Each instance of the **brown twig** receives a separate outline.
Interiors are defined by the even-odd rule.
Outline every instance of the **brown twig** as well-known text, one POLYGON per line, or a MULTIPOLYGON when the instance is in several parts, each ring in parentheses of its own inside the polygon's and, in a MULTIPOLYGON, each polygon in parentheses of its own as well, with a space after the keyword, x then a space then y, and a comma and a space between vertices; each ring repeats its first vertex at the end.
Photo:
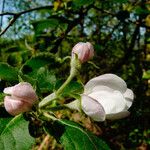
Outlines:
POLYGON ((116 16, 116 14, 111 12, 107 10, 105 10, 101 8, 99 8, 94 5, 92 7, 97 10, 103 13, 110 14, 108 15, 116 16))
POLYGON ((5 13, 0 13, 0 16, 9 15, 10 15, 14 16, 15 14, 16 13, 8 12, 3 12, 5 13))
POLYGON ((38 150, 42 150, 44 146, 48 143, 49 137, 49 135, 46 135, 39 147, 38 150))
POLYGON ((0 32, 0 36, 4 34, 11 25, 12 27, 12 24, 16 21, 19 16, 15 15, 10 21, 8 25, 4 28, 5 29, 0 32))
POLYGON ((52 6, 44 6, 40 7, 34 8, 28 10, 22 11, 18 13, 5 12, 0 14, 0 16, 8 15, 12 15, 13 17, 8 24, 8 25, 4 28, 5 29, 0 32, 0 36, 4 34, 9 28, 9 27, 13 25, 16 20, 22 15, 26 13, 27 13, 38 10, 45 9, 51 9, 54 7, 52 6))
POLYGON ((50 51, 56 53, 58 48, 61 43, 66 37, 69 32, 77 25, 80 24, 83 19, 84 15, 86 15, 89 9, 92 8, 92 5, 89 5, 89 6, 84 9, 86 10, 82 10, 82 7, 80 11, 79 9, 79 17, 77 18, 72 21, 68 20, 67 23, 68 21, 68 26, 66 30, 62 36, 56 39, 54 46, 55 45, 50 51))

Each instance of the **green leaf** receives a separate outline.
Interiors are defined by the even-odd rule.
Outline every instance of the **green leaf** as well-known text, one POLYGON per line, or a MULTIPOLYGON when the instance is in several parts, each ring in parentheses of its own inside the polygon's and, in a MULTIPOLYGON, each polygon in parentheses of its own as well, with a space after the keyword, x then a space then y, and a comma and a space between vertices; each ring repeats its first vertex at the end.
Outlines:
POLYGON ((2 102, 5 96, 5 94, 0 92, 0 102, 2 102))
POLYGON ((75 0, 73 1, 75 5, 75 6, 80 7, 85 5, 89 5, 93 3, 95 1, 93 0, 75 0))
POLYGON ((42 20, 41 20, 34 22, 33 25, 34 29, 36 33, 39 33, 45 29, 51 28, 55 28, 58 24, 59 26, 59 21, 57 19, 53 18, 50 19, 42 20))
POLYGON ((53 72, 48 71, 47 68, 43 67, 41 67, 37 72, 37 79, 39 84, 38 84, 41 91, 44 92, 48 92, 53 91, 56 80, 56 77, 53 72))
POLYGON ((55 57, 55 56, 49 53, 39 53, 38 55, 33 57, 25 63, 24 67, 23 68, 23 72, 25 73, 29 73, 35 71, 33 70, 38 70, 38 69, 47 65, 50 65, 51 68, 54 68, 58 66, 58 62, 55 57))
POLYGON ((13 45, 9 47, 4 51, 7 53, 11 53, 18 52, 22 51, 22 47, 21 49, 18 45, 13 45))
MULTIPOLYGON (((9 122, 10 122, 12 118, 4 118, 0 118, 0 135, 4 129, 9 122)), ((1 117, 1 113, 0 116, 1 117)))
POLYGON ((52 135, 63 145, 65 150, 110 150, 109 146, 101 139, 91 133, 86 131, 78 124, 74 122, 65 120, 58 120, 51 124, 52 125, 48 124, 45 127, 45 128, 48 133, 52 135))
POLYGON ((147 71, 146 70, 143 74, 143 78, 142 76, 143 79, 148 79, 146 80, 150 79, 150 70, 147 71))
POLYGON ((39 68, 49 64, 53 64, 54 65, 53 63, 57 62, 56 61, 55 56, 49 53, 41 53, 39 54, 28 61, 27 61, 26 65, 30 66, 32 69, 39 69, 39 68))
POLYGON ((136 14, 139 15, 148 15, 150 12, 149 10, 141 8, 142 7, 137 6, 135 10, 136 14))
POLYGON ((1 61, 0 66, 0 79, 11 81, 17 81, 18 79, 18 73, 16 69, 12 67, 5 63, 2 63, 1 61))
POLYGON ((127 3, 129 1, 127 0, 113 0, 113 2, 123 3, 127 3))
POLYGON ((17 116, 8 123, 1 133, 0 138, 0 149, 3 150, 29 150, 34 142, 34 138, 33 138, 29 135, 28 128, 28 122, 23 119, 22 115, 18 115, 20 116, 17 116))

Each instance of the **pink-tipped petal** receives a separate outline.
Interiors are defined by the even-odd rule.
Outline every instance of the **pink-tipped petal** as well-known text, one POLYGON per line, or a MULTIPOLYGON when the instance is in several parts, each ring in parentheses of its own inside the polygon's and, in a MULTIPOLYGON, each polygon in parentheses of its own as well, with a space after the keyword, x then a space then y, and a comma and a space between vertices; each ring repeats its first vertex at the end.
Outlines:
POLYGON ((87 47, 90 49, 90 57, 92 58, 94 55, 94 50, 93 46, 90 42, 86 42, 87 47))
POLYGON ((77 43, 73 48, 72 51, 73 56, 75 54, 79 55, 78 56, 78 59, 83 63, 87 61, 93 57, 94 55, 94 49, 91 43, 87 42, 86 43, 82 42, 77 43))
POLYGON ((105 111, 106 115, 109 114, 113 114, 118 113, 125 110, 126 108, 126 102, 123 96, 120 91, 109 92, 107 91, 101 91, 97 92, 94 92, 88 95, 99 102, 103 107, 105 111))
POLYGON ((6 96, 4 99, 4 104, 6 111, 10 114, 14 116, 19 114, 23 112, 25 112, 31 110, 32 105, 24 101, 22 101, 14 99, 10 96, 6 96))
POLYGON ((30 83, 24 82, 22 82, 18 84, 14 86, 13 85, 12 94, 13 96, 22 98, 26 101, 30 103, 34 103, 38 98, 33 88, 30 83))
POLYGON ((92 98, 88 96, 83 94, 82 97, 81 104, 82 108, 85 113, 86 114, 91 117, 94 121, 104 121, 105 119, 105 112, 102 105, 92 98))

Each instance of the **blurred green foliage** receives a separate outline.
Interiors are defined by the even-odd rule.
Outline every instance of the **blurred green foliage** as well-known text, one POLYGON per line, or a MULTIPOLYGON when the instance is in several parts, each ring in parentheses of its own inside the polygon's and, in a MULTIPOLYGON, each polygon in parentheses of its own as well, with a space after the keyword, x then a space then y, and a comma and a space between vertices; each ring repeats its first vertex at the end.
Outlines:
MULTIPOLYGON (((130 117, 118 121, 99 123, 100 128, 104 128, 102 136, 108 140, 111 144, 113 149, 135 149, 145 144, 147 149, 150 144, 149 136, 150 108, 149 110, 150 101, 150 76, 149 72, 150 68, 150 19, 148 19, 150 12, 150 5, 149 1, 143 0, 106 0, 102 1, 96 0, 64 0, 38 1, 22 0, 17 1, 11 0, 12 1, 11 5, 15 6, 13 11, 6 1, 5 6, 7 10, 15 13, 37 7, 46 6, 52 6, 52 9, 42 9, 26 13, 19 18, 7 31, 0 39, 0 93, 7 86, 13 85, 21 80, 27 81, 31 83, 35 86, 40 97, 42 97, 54 91, 59 81, 66 79, 69 73, 69 66, 70 58, 65 56, 70 56, 72 47, 78 42, 83 41, 83 42, 88 41, 94 45, 95 55, 91 63, 87 63, 83 64, 80 77, 79 76, 75 85, 80 87, 78 84, 79 81, 86 82, 93 77, 106 73, 113 73, 117 74, 123 78, 134 92, 135 94, 135 101, 130 111, 131 113, 130 117)), ((9 21, 9 16, 4 22, 4 15, 3 18, 2 31, 9 21)))

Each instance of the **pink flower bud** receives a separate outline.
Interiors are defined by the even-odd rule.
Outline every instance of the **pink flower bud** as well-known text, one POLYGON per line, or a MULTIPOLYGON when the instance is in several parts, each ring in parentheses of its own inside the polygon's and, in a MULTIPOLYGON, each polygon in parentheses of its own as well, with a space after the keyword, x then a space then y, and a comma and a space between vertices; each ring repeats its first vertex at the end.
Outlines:
POLYGON ((87 42, 86 43, 82 42, 77 43, 73 48, 72 51, 73 56, 75 54, 79 55, 78 56, 78 59, 83 63, 87 61, 93 57, 94 55, 94 49, 91 43, 87 42))
POLYGON ((5 94, 9 94, 11 96, 6 96, 4 99, 4 104, 6 111, 12 115, 17 115, 17 114, 31 110, 31 109, 33 105, 37 100, 38 98, 33 88, 30 83, 24 82, 22 82, 14 86, 5 88, 4 91, 5 94))

